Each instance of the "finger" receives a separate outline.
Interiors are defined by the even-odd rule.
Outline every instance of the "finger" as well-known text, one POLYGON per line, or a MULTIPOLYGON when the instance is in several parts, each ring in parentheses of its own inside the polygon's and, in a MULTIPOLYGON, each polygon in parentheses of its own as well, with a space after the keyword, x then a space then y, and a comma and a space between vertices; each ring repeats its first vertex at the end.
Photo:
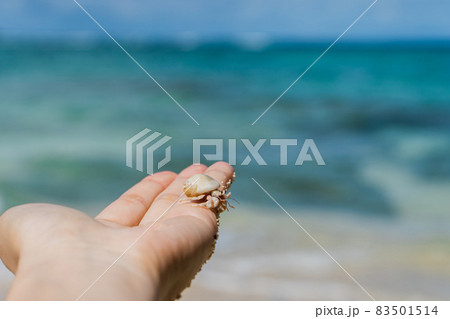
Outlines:
POLYGON ((127 226, 137 226, 157 196, 167 188, 172 182, 176 178, 177 174, 167 171, 153 174, 145 178, 126 192, 119 198, 103 210, 95 219, 105 220, 127 226))
POLYGON ((177 177, 153 202, 148 211, 142 219, 141 224, 145 224, 152 221, 156 220, 168 212, 169 208, 177 204, 178 201, 182 198, 183 194, 183 186, 187 178, 188 178, 195 174, 201 174, 206 170, 206 166, 201 164, 193 164, 182 171, 177 177))
POLYGON ((217 162, 209 167, 204 173, 204 174, 208 175, 218 181, 222 185, 226 185, 227 182, 233 178, 234 170, 232 166, 225 162, 217 162))

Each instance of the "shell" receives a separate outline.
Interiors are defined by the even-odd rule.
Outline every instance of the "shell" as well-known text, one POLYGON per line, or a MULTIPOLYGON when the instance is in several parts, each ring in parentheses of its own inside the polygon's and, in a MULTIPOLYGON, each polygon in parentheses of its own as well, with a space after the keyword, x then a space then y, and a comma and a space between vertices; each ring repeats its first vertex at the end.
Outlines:
POLYGON ((220 183, 216 180, 209 176, 204 174, 195 174, 186 180, 184 187, 184 191, 187 197, 191 197, 200 196, 198 195, 206 194, 218 189, 220 187, 220 183))

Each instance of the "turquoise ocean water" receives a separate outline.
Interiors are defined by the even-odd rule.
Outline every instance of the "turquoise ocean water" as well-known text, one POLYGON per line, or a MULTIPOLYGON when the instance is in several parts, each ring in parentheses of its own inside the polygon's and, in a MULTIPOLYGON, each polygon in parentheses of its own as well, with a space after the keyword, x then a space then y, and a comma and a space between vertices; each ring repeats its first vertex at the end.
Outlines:
MULTIPOLYGON (((2 43, 0 47, 0 205, 2 209, 21 203, 39 201, 73 205, 80 208, 89 203, 106 204, 145 175, 125 166, 125 141, 146 127, 172 137, 172 161, 164 169, 178 170, 192 163, 192 138, 247 138, 254 143, 259 139, 283 138, 300 139, 313 138, 327 165, 319 167, 313 163, 293 166, 300 147, 289 148, 288 166, 279 166, 279 150, 266 142, 261 152, 268 165, 258 167, 253 160, 248 166, 236 165, 238 180, 233 187, 234 197, 240 202, 272 205, 250 178, 255 178, 284 205, 390 216, 407 213, 437 216, 447 213, 450 190, 450 48, 439 45, 379 46, 336 45, 265 115, 254 125, 250 125, 326 48, 327 44, 274 45, 258 50, 250 50, 227 44, 213 44, 190 49, 168 44, 126 44, 127 49, 199 122, 199 127, 116 46, 104 44, 77 46, 51 44, 2 43)), ((244 147, 238 140, 238 164, 248 155, 244 147)))

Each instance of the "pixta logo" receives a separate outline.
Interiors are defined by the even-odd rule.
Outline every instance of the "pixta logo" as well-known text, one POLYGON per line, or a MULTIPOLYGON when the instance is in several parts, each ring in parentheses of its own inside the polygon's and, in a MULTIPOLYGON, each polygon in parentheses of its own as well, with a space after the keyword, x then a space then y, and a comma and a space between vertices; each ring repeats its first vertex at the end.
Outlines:
MULTIPOLYGON (((279 151, 279 165, 284 166, 289 164, 293 164, 297 166, 302 165, 306 162, 315 162, 315 164, 321 166, 326 165, 318 148, 313 139, 305 139, 302 144, 296 139, 270 139, 267 144, 268 139, 260 139, 253 143, 248 139, 192 139, 193 163, 200 163, 203 158, 209 161, 226 161, 231 165, 247 166, 251 163, 260 166, 264 166, 268 164, 260 152, 265 147, 271 147, 270 153, 279 151), (288 150, 293 151, 293 148, 296 156, 296 161, 288 164, 288 150), (227 156, 224 156, 224 145, 227 145, 227 156), (209 153, 204 153, 204 148, 208 148, 209 153), (239 149, 240 161, 237 155, 238 145, 239 149)), ((168 136, 163 136, 158 132, 151 133, 151 129, 145 129, 126 141, 126 165, 131 168, 135 167, 139 171, 144 172, 144 168, 148 174, 152 174, 171 161, 171 147, 170 145, 165 148, 163 158, 157 161, 156 156, 162 157, 160 152, 156 152, 173 137, 168 136)))
MULTIPOLYGON (((169 136, 161 136, 162 134, 158 132, 154 132, 150 134, 151 130, 146 128, 126 141, 126 165, 131 168, 135 167, 139 171, 144 172, 144 161, 146 157, 146 170, 147 174, 154 174, 155 153, 158 149, 173 138, 169 136), (160 136, 161 138, 157 140, 160 136)), ((158 170, 171 161, 171 147, 169 144, 165 149, 163 158, 157 162, 157 170, 158 170)))
MULTIPOLYGON (((242 162, 237 163, 237 145, 239 140, 235 139, 228 139, 228 156, 227 160, 230 165, 236 165, 247 166, 254 160, 257 166, 263 166, 268 164, 260 153, 260 151, 267 141, 267 139, 260 139, 254 144, 248 139, 240 139, 240 142, 245 150, 246 155, 242 162)), ((193 163, 200 163, 202 154, 206 160, 213 161, 217 161, 224 160, 224 139, 193 139, 193 163), (214 147, 215 153, 203 154, 201 150, 202 146, 214 147)), ((299 151, 294 166, 303 165, 304 162, 315 161, 317 165, 321 166, 326 165, 313 139, 305 139, 299 151)), ((269 145, 280 152, 279 163, 282 167, 288 165, 288 148, 291 147, 291 149, 299 144, 297 139, 270 139, 269 145)))

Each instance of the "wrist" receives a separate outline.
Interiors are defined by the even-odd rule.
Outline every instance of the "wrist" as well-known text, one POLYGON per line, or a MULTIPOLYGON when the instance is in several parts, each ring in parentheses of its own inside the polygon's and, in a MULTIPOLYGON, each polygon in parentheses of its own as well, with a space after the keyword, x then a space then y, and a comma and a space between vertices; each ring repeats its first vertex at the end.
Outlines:
POLYGON ((139 271, 139 267, 129 267, 126 255, 112 266, 111 264, 114 258, 102 258, 102 263, 95 257, 88 259, 72 256, 60 256, 56 261, 44 256, 28 257, 21 258, 15 279, 7 297, 8 300, 133 300, 154 300, 158 298, 156 277, 145 271, 139 271), (105 273, 109 266, 112 268, 105 273))

